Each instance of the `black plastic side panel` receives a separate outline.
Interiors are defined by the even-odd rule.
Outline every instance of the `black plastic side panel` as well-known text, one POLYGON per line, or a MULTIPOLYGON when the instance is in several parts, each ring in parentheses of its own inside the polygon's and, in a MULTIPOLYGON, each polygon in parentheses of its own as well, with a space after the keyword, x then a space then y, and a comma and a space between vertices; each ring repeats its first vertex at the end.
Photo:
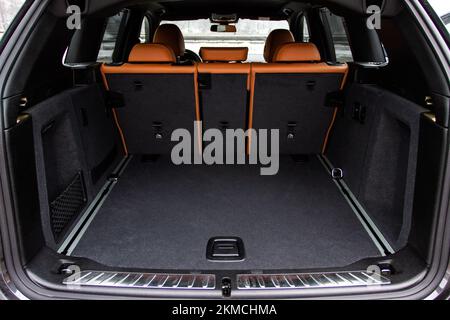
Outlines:
POLYGON ((434 222, 437 217, 437 210, 436 206, 439 196, 442 183, 439 179, 441 175, 440 169, 442 166, 443 159, 442 155, 448 142, 448 130, 437 125, 426 117, 422 117, 421 122, 421 131, 419 145, 416 185, 414 200, 411 233, 409 241, 412 246, 417 249, 420 254, 430 262, 431 257, 429 256, 433 238, 435 237, 433 230, 434 222))
POLYGON ((446 96, 436 93, 431 93, 431 96, 433 104, 435 111, 437 122, 440 125, 447 128, 449 127, 450 111, 450 97, 446 96))
POLYGON ((22 94, 18 94, 13 96, 3 99, 3 119, 5 127, 5 128, 9 128, 15 125, 19 110, 19 107, 21 103, 21 100, 23 96, 22 94))
POLYGON ((75 31, 70 43, 66 57, 66 63, 83 63, 96 61, 103 35, 105 26, 105 18, 90 18, 83 20, 81 28, 75 31))
POLYGON ((16 220, 21 236, 22 258, 25 263, 35 256, 38 252, 45 244, 40 221, 38 191, 34 151, 33 130, 31 118, 26 118, 17 125, 5 131, 5 138, 7 143, 10 147, 8 154, 9 167, 12 174, 13 187, 14 193, 14 203, 16 210, 16 220))
POLYGON ((349 39, 352 45, 352 50, 354 61, 359 62, 377 62, 384 63, 386 59, 384 53, 377 31, 366 27, 366 19, 363 17, 353 16, 346 18, 346 23, 349 39))

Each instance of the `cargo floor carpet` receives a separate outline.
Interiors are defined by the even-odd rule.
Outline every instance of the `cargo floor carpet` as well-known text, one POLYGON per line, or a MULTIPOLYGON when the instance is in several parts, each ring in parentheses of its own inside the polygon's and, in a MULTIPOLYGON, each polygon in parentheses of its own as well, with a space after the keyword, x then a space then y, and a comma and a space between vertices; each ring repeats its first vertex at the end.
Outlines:
POLYGON ((379 256, 379 252, 317 157, 310 157, 308 162, 296 162, 290 157, 281 157, 279 172, 273 176, 260 176, 260 166, 243 165, 229 166, 209 166, 203 165, 175 166, 166 158, 160 158, 154 162, 145 162, 141 156, 134 156, 71 255, 86 257, 108 266, 156 269, 219 270, 250 270, 289 269, 344 266, 370 256, 379 256), (206 259, 206 247, 209 239, 218 236, 233 236, 242 238, 246 252, 246 260, 239 262, 211 262, 206 259))

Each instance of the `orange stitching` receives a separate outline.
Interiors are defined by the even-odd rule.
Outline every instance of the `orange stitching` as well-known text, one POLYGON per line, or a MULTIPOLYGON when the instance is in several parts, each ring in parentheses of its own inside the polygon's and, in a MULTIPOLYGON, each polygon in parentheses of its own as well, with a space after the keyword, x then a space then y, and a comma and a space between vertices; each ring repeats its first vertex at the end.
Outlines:
MULTIPOLYGON (((322 149, 322 154, 325 154, 328 145, 329 137, 334 126, 335 122, 337 116, 338 108, 334 108, 334 113, 325 137, 322 149)), ((340 88, 340 90, 343 90, 346 83, 347 78, 349 69, 347 68, 344 74, 340 88)))
MULTIPOLYGON (((125 138, 123 132, 119 123, 118 118, 116 112, 114 108, 112 108, 112 112, 115 123, 120 135, 125 154, 125 156, 128 156, 128 151, 125 138)), ((106 77, 105 73, 103 71, 103 65, 101 71, 101 72, 104 83, 105 86, 108 91, 110 90, 109 87, 106 77)))
POLYGON ((202 152, 202 128, 200 125, 201 118, 200 111, 199 91, 198 80, 198 63, 195 63, 194 77, 194 81, 195 101, 195 111, 197 124, 195 129, 197 130, 198 136, 198 143, 200 155, 202 152))

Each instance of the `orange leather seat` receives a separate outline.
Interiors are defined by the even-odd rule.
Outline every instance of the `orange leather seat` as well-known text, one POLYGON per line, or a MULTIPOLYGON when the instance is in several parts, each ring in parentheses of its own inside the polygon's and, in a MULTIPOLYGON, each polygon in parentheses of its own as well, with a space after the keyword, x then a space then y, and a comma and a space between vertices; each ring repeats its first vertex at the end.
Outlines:
POLYGON ((321 61, 320 54, 314 44, 287 42, 273 49, 271 58, 272 63, 240 63, 247 59, 248 48, 202 48, 201 53, 206 62, 192 65, 176 65, 177 58, 172 49, 162 44, 138 44, 131 51, 128 62, 120 66, 102 65, 102 71, 106 85, 112 90, 123 94, 126 106, 113 111, 125 145, 129 153, 146 154, 168 153, 171 149, 170 135, 172 131, 178 128, 192 129, 192 121, 203 120, 204 128, 233 129, 241 128, 272 129, 280 129, 280 152, 291 154, 313 154, 322 152, 337 111, 325 105, 326 95, 342 88, 348 69, 346 64, 338 65, 330 65, 321 61))
POLYGON ((163 24, 158 27, 155 32, 153 40, 153 43, 157 43, 162 44, 172 49, 174 53, 178 60, 185 55, 185 42, 184 37, 179 27, 173 24, 163 24))
POLYGON ((173 51, 168 47, 162 44, 136 44, 132 49, 128 58, 128 62, 133 63, 143 63, 147 62, 152 63, 176 63, 176 57, 173 51))
POLYGON ((281 29, 276 29, 271 31, 268 36, 265 43, 264 52, 264 58, 267 63, 273 62, 273 57, 278 47, 286 43, 291 43, 295 42, 294 38, 292 34, 289 30, 281 29))
POLYGON ((243 62, 247 60, 248 55, 248 51, 249 51, 247 47, 201 47, 200 50, 200 56, 204 62, 208 63, 213 62, 243 62))

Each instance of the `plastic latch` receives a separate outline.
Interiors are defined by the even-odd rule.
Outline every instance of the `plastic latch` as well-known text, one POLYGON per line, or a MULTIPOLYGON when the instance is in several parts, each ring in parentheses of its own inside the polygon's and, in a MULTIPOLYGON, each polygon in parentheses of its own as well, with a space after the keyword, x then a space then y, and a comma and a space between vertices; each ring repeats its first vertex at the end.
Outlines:
POLYGON ((336 180, 340 180, 343 179, 344 175, 343 170, 339 168, 333 168, 331 172, 331 174, 332 178, 336 180))
POLYGON ((160 122, 153 122, 152 126, 155 134, 155 138, 157 139, 161 139, 163 138, 162 131, 162 123, 160 122))
POLYGON ((222 293, 224 297, 230 297, 231 295, 232 286, 231 279, 229 278, 223 278, 222 281, 221 285, 222 293))
POLYGON ((295 132, 297 124, 296 122, 289 122, 287 128, 288 133, 287 135, 287 139, 290 140, 294 139, 295 137, 295 132))

